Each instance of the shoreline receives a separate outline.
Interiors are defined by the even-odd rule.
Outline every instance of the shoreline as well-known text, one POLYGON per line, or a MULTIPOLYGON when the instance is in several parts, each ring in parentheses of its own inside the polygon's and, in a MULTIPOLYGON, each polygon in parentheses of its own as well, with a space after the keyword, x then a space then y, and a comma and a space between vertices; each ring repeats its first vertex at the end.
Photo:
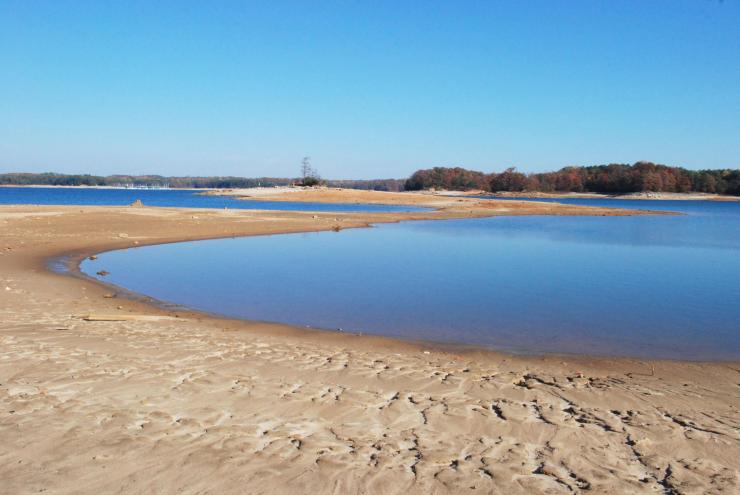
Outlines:
POLYGON ((645 192, 618 194, 590 193, 555 193, 533 192, 499 192, 495 193, 477 192, 471 193, 463 193, 462 196, 469 197, 484 196, 490 199, 519 199, 523 200, 530 199, 602 199, 648 201, 700 201, 723 202, 735 202, 740 201, 740 196, 734 196, 705 193, 680 193, 658 192, 645 192))
MULTIPOLYGON (((446 342, 438 342, 421 339, 407 339, 391 336, 367 334, 360 332, 337 331, 324 328, 294 325, 274 321, 239 318, 168 302, 87 275, 80 268, 80 264, 89 257, 124 249, 135 249, 140 247, 235 238, 326 232, 326 230, 305 230, 307 231, 279 232, 253 235, 197 238, 184 237, 180 239, 91 251, 78 251, 57 253, 43 260, 43 265, 46 270, 57 275, 72 277, 96 285, 109 292, 113 291, 127 300, 153 308, 171 315, 184 313, 222 321, 242 323, 248 326, 264 324, 289 328, 298 332, 309 334, 317 332, 331 336, 345 336, 373 341, 378 340, 393 344, 400 344, 415 350, 426 350, 433 348, 442 352, 449 352, 465 350, 475 353, 489 353, 495 356, 503 356, 540 359, 544 358, 561 359, 565 357, 593 361, 603 360, 632 361, 660 361, 674 363, 720 364, 734 361, 704 361, 661 359, 646 359, 627 356, 601 356, 585 354, 527 353, 515 353, 480 345, 446 342), (56 262, 62 262, 65 266, 64 271, 55 270, 50 266, 56 262)), ((372 228, 375 224, 369 224, 349 228, 372 228)), ((415 220, 400 220, 394 223, 415 220)))
POLYGON ((380 222, 520 214, 646 214, 540 203, 463 201, 463 205, 422 213, 316 213, 244 210, 185 210, 174 208, 0 206, 0 405, 0 477, 8 491, 20 493, 48 489, 60 493, 113 491, 124 486, 130 491, 211 491, 242 493, 246 482, 254 492, 399 491, 453 493, 463 486, 479 492, 533 493, 598 492, 655 492, 668 484, 681 492, 732 491, 740 482, 735 460, 740 454, 740 404, 736 383, 740 367, 734 364, 559 356, 520 356, 479 349, 445 349, 383 337, 303 329, 277 324, 226 319, 197 312, 161 309, 144 302, 115 297, 101 282, 50 272, 46 262, 53 253, 80 260, 96 252, 166 242, 361 227, 380 222), (120 321, 83 320, 82 315, 119 316, 120 321))
MULTIPOLYGON (((81 263, 90 256, 97 256, 110 252, 125 249, 136 249, 140 247, 235 238, 230 236, 222 237, 175 240, 92 252, 64 253, 47 258, 44 264, 47 270, 59 275, 73 277, 95 284, 128 300, 143 304, 170 314, 193 314, 224 321, 241 322, 248 326, 264 324, 290 328, 301 333, 319 332, 334 336, 345 336, 373 341, 379 339, 388 343, 409 346, 415 351, 433 349, 441 352, 456 353, 490 354, 495 357, 507 356, 512 358, 561 360, 566 359, 588 362, 609 361, 622 361, 626 364, 645 363, 658 363, 718 365, 740 365, 740 359, 725 359, 703 360, 641 357, 615 354, 561 353, 542 351, 515 351, 479 344, 472 344, 427 340, 422 338, 414 339, 388 335, 373 334, 309 326, 302 326, 275 321, 235 317, 162 300, 93 277, 83 272, 80 267, 81 263), (55 270, 50 265, 63 260, 64 271, 55 270)), ((237 236, 239 238, 325 232, 327 231, 300 231, 296 232, 275 233, 237 236)), ((373 228, 375 224, 348 228, 373 228)), ((415 220, 400 220, 400 222, 415 220)))
MULTIPOLYGON (((639 215, 677 215, 673 212, 561 205, 556 203, 554 213, 548 207, 541 212, 513 211, 507 208, 512 202, 508 201, 498 209, 492 208, 488 202, 476 204, 483 209, 457 211, 459 199, 451 207, 449 202, 442 204, 424 194, 422 200, 429 201, 424 205, 431 211, 390 213, 285 211, 279 210, 229 210, 236 212, 278 213, 308 215, 313 219, 320 213, 323 217, 348 216, 366 216, 379 217, 372 220, 343 225, 334 218, 330 219, 332 226, 310 227, 303 229, 241 234, 236 233, 201 236, 182 235, 172 239, 151 241, 137 241, 133 244, 122 245, 117 241, 98 246, 94 249, 79 248, 69 251, 54 252, 37 261, 37 267, 57 276, 67 276, 96 286, 101 290, 127 293, 125 300, 169 315, 186 314, 223 321, 241 323, 246 326, 267 325, 288 329, 292 332, 314 334, 319 333, 329 337, 350 337, 354 340, 380 341, 392 345, 402 345, 415 350, 427 350, 432 348, 442 352, 466 350, 471 353, 514 358, 545 360, 559 360, 565 357, 585 362, 605 361, 686 363, 713 364, 726 363, 735 361, 686 361, 666 359, 646 359, 627 356, 597 356, 585 354, 527 353, 513 353, 485 346, 465 344, 406 339, 398 337, 352 333, 312 327, 308 330, 303 327, 277 322, 235 318, 162 301, 86 275, 79 268, 80 263, 89 256, 111 251, 156 245, 267 235, 281 235, 314 232, 331 231, 338 223, 342 229, 371 228, 377 224, 413 221, 476 218, 493 216, 532 215, 634 216, 639 215), (65 258, 67 273, 58 272, 49 266, 52 262, 65 258), (439 218, 433 214, 450 211, 450 216, 439 218), (556 211, 561 206, 562 212, 556 211)), ((62 208, 138 210, 142 207, 110 206, 64 206, 58 207, 47 205, 0 205, 0 215, 4 207, 19 208, 26 206, 44 209, 62 208)), ((150 207, 143 208, 155 210, 179 210, 188 215, 194 212, 220 212, 220 210, 200 208, 150 207)), ((399 204, 397 197, 389 201, 383 197, 377 204, 399 204)), ((292 201, 307 202, 314 201, 309 198, 291 199, 292 201)), ((340 202, 335 196, 325 200, 330 203, 340 202)))
MULTIPOLYGON (((632 193, 612 194, 589 192, 551 192, 529 191, 518 192, 506 191, 497 192, 440 190, 434 191, 381 191, 335 187, 274 186, 270 187, 236 188, 179 188, 171 187, 165 188, 151 187, 134 188, 119 186, 94 186, 80 185, 76 186, 19 184, 0 184, 0 188, 40 188, 122 190, 152 190, 193 191, 203 195, 225 196, 240 199, 279 201, 295 201, 304 202, 311 201, 333 203, 336 199, 326 199, 326 192, 354 192, 361 197, 386 194, 390 196, 403 195, 408 197, 421 196, 428 198, 468 198, 483 197, 489 199, 600 199, 662 201, 702 201, 735 202, 740 201, 740 196, 693 192, 683 193, 645 191, 632 193), (320 199, 302 199, 301 197, 315 196, 320 199), (285 197, 295 195, 298 199, 285 197)), ((373 199, 370 204, 404 204, 373 199)), ((408 206, 413 206, 414 198, 408 206)))
POLYGON ((495 199, 504 200, 518 199, 524 201, 532 199, 601 199, 657 201, 698 201, 731 202, 740 201, 740 197, 705 193, 687 193, 645 192, 620 194, 586 193, 549 193, 533 191, 515 192, 457 191, 438 190, 434 191, 418 191, 388 192, 321 187, 282 187, 268 188, 227 189, 211 189, 200 193, 201 195, 230 197, 239 200, 299 201, 336 202, 336 197, 344 197, 357 203, 364 201, 373 201, 366 204, 398 204, 405 199, 410 200, 408 205, 413 206, 416 201, 434 201, 441 205, 459 198, 495 199))

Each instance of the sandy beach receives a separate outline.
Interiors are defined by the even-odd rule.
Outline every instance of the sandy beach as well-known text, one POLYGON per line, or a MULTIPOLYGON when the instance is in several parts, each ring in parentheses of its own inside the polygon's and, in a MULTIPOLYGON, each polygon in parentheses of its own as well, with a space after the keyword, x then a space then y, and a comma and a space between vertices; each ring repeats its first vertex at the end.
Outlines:
POLYGON ((179 308, 165 308, 81 276, 53 273, 46 264, 61 256, 72 268, 83 258, 111 249, 188 240, 353 228, 384 222, 507 215, 625 215, 645 212, 530 202, 496 201, 390 193, 306 190, 279 197, 290 200, 404 204, 434 207, 434 211, 402 213, 329 213, 129 207, 0 206, 0 493, 524 493, 663 493, 667 494, 738 493, 740 481, 740 363, 699 363, 567 356, 523 357, 470 348, 458 348, 220 318, 179 308))
POLYGON ((505 191, 493 193, 481 190, 463 191, 423 191, 416 194, 340 189, 285 187, 274 188, 220 189, 206 191, 201 194, 230 196, 239 199, 247 199, 279 201, 304 201, 327 202, 345 200, 349 202, 377 204, 386 204, 401 201, 410 196, 413 198, 411 204, 431 204, 442 207, 449 204, 446 199, 485 196, 494 199, 602 199, 647 200, 711 201, 732 202, 740 201, 740 197, 736 196, 700 193, 644 192, 612 195, 597 193, 523 191, 519 192, 505 191))

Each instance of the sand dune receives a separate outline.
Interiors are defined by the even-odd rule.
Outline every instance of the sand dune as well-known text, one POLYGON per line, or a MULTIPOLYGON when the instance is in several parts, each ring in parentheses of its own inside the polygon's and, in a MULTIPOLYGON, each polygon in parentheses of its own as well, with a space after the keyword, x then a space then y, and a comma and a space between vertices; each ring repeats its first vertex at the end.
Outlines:
POLYGON ((740 364, 655 362, 577 357, 516 357, 473 349, 444 349, 377 338, 296 329, 285 326, 220 319, 189 311, 170 311, 136 300, 87 279, 50 273, 43 268, 48 256, 68 253, 72 261, 106 249, 186 239, 327 229, 338 223, 348 227, 381 221, 496 214, 565 213, 573 207, 525 205, 515 202, 485 208, 465 199, 465 207, 418 214, 307 214, 295 212, 236 212, 88 207, 0 207, 0 493, 682 493, 737 493, 740 482, 740 364))

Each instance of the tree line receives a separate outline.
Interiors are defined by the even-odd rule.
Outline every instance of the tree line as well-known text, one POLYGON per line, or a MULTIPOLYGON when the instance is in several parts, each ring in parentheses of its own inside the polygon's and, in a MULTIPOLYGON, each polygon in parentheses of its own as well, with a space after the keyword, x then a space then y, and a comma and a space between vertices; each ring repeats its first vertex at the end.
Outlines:
MULTIPOLYGON (((85 174, 31 173, 8 173, 0 175, 0 185, 13 186, 29 186, 33 185, 56 186, 123 186, 127 185, 160 187, 202 189, 210 188, 217 189, 286 186, 293 184, 301 184, 306 182, 306 177, 298 178, 274 178, 218 177, 170 177, 155 175, 141 175, 137 176, 123 175, 100 176, 85 174)), ((377 179, 375 180, 334 180, 320 181, 331 187, 337 187, 386 191, 400 191, 404 189, 405 179, 377 179)), ((317 173, 312 172, 311 178, 316 177, 319 183, 317 173)))
POLYGON ((614 164, 577 167, 571 166, 552 172, 524 174, 511 167, 500 173, 486 173, 459 168, 436 167, 416 171, 404 184, 404 190, 442 189, 449 190, 468 190, 475 189, 493 192, 503 191, 564 192, 589 192, 611 194, 622 194, 640 192, 669 192, 684 193, 695 192, 732 195, 740 195, 740 170, 734 169, 702 170, 697 171, 647 162, 638 162, 634 164, 614 164))
POLYGON ((36 185, 59 186, 120 186, 124 185, 147 186, 163 186, 168 185, 173 188, 244 188, 248 187, 289 185, 293 179, 281 178, 254 178, 232 177, 168 177, 156 175, 120 175, 100 176, 85 174, 31 173, 7 173, 0 175, 0 185, 36 185))
MULTIPOLYGON (((568 167, 552 172, 524 174, 511 167, 500 173, 487 173, 456 167, 441 167, 419 170, 407 179, 347 180, 328 180, 320 182, 330 187, 337 187, 386 191, 421 190, 427 189, 500 191, 567 192, 591 192, 609 194, 622 194, 638 192, 700 192, 740 196, 740 169, 703 170, 697 171, 647 162, 639 162, 634 164, 615 164, 580 167, 568 167)), ((213 188, 217 189, 284 186, 303 183, 307 177, 319 177, 306 172, 306 176, 301 178, 191 177, 170 177, 155 175, 122 175, 100 176, 83 174, 31 173, 12 173, 0 174, 0 185, 99 186, 168 186, 172 188, 213 188)))

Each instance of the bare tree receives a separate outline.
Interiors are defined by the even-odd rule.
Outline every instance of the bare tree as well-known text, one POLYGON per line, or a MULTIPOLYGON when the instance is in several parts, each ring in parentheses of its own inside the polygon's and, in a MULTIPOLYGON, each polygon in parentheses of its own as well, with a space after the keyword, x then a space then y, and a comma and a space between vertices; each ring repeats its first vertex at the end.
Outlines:
POLYGON ((313 170, 310 163, 310 157, 306 156, 302 159, 301 171, 301 175, 304 182, 306 178, 311 177, 312 177, 313 173, 313 170))
POLYGON ((301 167, 302 185, 307 186, 313 186, 321 184, 321 180, 319 175, 317 171, 311 166, 310 161, 310 157, 305 157, 303 158, 301 167))

